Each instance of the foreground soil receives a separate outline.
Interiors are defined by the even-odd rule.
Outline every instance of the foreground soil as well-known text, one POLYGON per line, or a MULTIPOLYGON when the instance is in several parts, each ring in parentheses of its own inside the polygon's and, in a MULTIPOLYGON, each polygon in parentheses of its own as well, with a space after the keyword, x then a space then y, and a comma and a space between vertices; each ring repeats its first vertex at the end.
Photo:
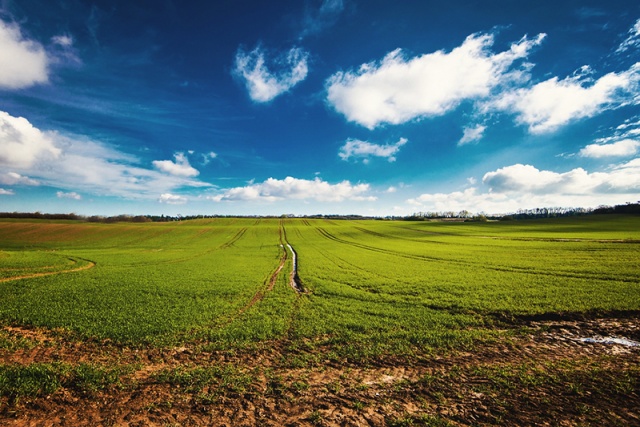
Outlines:
POLYGON ((542 426, 640 426, 640 346, 585 341, 581 338, 617 337, 640 342, 640 315, 632 314, 622 318, 562 319, 555 320, 515 319, 501 325, 505 332, 491 342, 477 343, 472 349, 388 357, 356 361, 336 358, 329 348, 286 342, 272 342, 244 351, 207 351, 206 345, 194 344, 178 348, 128 348, 105 342, 78 342, 63 332, 5 325, 1 330, 0 364, 7 366, 31 366, 35 364, 59 364, 101 367, 112 373, 109 381, 94 383, 94 387, 61 386, 51 393, 39 392, 27 397, 6 391, 0 397, 0 426, 254 426, 385 426, 430 425, 435 426, 531 425, 542 426))

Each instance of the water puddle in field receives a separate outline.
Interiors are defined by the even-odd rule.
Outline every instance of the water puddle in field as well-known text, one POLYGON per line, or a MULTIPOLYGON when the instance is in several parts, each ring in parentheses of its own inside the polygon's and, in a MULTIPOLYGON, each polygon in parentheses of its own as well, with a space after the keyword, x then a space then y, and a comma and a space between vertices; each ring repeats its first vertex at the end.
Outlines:
POLYGON ((586 343, 608 344, 613 345, 621 345, 629 347, 640 347, 640 343, 629 339, 616 337, 599 337, 595 336, 597 337, 592 337, 580 338, 577 340, 586 343))
POLYGON ((305 293, 304 288, 300 279, 298 275, 297 253, 289 243, 285 244, 292 253, 292 266, 293 264, 291 275, 290 284, 293 289, 300 293, 305 293))
POLYGON ((640 318, 637 314, 633 314, 628 317, 616 318, 604 318, 572 320, 535 321, 530 323, 530 326, 542 328, 542 337, 559 342, 581 344, 586 352, 598 351, 604 351, 608 353, 617 354, 640 351, 640 318))

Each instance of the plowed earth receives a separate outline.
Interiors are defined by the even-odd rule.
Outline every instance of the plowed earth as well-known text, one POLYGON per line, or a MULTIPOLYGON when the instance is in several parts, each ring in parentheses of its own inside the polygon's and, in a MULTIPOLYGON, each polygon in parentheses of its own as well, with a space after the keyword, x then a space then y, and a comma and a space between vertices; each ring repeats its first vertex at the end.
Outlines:
POLYGON ((0 337, 12 344, 0 347, 0 363, 4 365, 25 365, 54 362, 124 368, 117 383, 95 392, 61 387, 51 394, 31 397, 0 396, 0 425, 5 426, 174 426, 288 426, 366 426, 401 425, 464 426, 502 425, 571 426, 575 425, 622 426, 640 425, 640 347, 582 342, 580 338, 615 336, 640 342, 640 314, 632 313, 620 318, 537 320, 512 319, 509 323, 497 322, 504 333, 493 342, 477 343, 472 349, 386 357, 375 360, 337 360, 329 348, 321 343, 267 342, 249 350, 222 352, 206 351, 206 343, 191 344, 178 348, 128 348, 108 342, 80 341, 65 332, 15 326, 2 328, 0 337), (179 380, 167 374, 219 368, 218 376, 203 382, 179 380))

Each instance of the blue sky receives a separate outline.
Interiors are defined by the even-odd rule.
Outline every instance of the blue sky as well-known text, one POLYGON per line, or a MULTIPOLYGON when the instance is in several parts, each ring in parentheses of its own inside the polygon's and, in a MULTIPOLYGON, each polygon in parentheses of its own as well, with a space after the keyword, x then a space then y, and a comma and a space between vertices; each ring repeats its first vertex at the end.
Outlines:
POLYGON ((502 213, 537 207, 590 207, 640 201, 640 4, 636 1, 381 1, 377 0, 207 1, 154 1, 7 0, 0 2, 0 211, 74 212, 81 214, 322 214, 405 215, 420 211, 460 211, 502 213))

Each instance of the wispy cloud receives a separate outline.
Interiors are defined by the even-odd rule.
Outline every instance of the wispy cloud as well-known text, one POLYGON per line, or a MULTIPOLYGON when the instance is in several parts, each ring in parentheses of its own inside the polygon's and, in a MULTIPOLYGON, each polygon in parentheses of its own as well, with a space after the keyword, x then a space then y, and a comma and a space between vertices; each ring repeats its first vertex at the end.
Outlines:
POLYGON ((0 195, 15 195, 14 191, 12 190, 7 190, 3 188, 0 188, 0 195))
POLYGON ((34 186, 41 185, 38 181, 14 172, 8 172, 6 173, 0 173, 0 184, 9 185, 21 185, 34 186))
POLYGON ((586 146, 579 151, 579 155, 582 157, 596 158, 611 157, 623 157, 636 155, 640 149, 640 140, 630 139, 624 139, 613 143, 605 144, 591 144, 586 146))
POLYGON ((186 197, 169 193, 162 193, 158 199, 158 202, 173 205, 179 205, 184 204, 188 201, 186 197))
POLYGON ((335 24, 344 9, 344 4, 343 0, 324 0, 319 8, 307 8, 302 23, 303 29, 300 34, 300 39, 319 33, 335 24))
POLYGON ((402 147, 409 141, 405 138, 401 138, 396 143, 392 144, 380 145, 355 139, 350 139, 345 142, 345 145, 340 148, 339 155, 341 159, 346 161, 352 158, 357 158, 362 159, 363 163, 368 163, 371 157, 380 157, 385 158, 390 162, 396 162, 396 155, 402 147))
POLYGON ((184 177, 194 177, 199 175, 199 171, 191 166, 188 159, 185 154, 181 152, 178 152, 174 154, 175 161, 165 160, 157 160, 152 162, 155 168, 161 171, 172 175, 184 177))
POLYGON ((463 134, 462 138, 458 141, 458 146, 460 146, 479 141, 483 136, 487 126, 481 125, 477 125, 473 127, 467 127, 463 129, 463 134))
POLYGON ((234 74, 243 79, 251 99, 258 103, 267 103, 282 94, 287 92, 297 84, 306 78, 308 71, 308 53, 300 48, 295 47, 290 49, 287 53, 270 61, 271 70, 267 65, 268 60, 267 54, 260 45, 248 53, 241 49, 236 52, 234 74))
POLYGON ((366 195, 370 189, 369 184, 352 184, 346 180, 335 184, 331 184, 319 178, 312 180, 299 179, 287 176, 284 180, 270 178, 260 183, 229 189, 211 199, 215 201, 261 201, 272 202, 284 200, 314 200, 320 202, 340 202, 345 200, 368 201, 374 201, 375 197, 366 195))
POLYGON ((9 89, 18 89, 28 87, 34 85, 48 82, 49 77, 48 72, 49 60, 46 52, 43 46, 37 41, 27 39, 23 36, 20 28, 17 24, 4 22, 0 19, 0 65, 0 88, 9 89))
POLYGON ((525 37, 513 44, 509 50, 494 54, 489 51, 495 40, 493 34, 472 34, 461 45, 450 52, 439 51, 407 59, 399 48, 391 52, 380 61, 363 64, 357 71, 337 72, 326 81, 328 103, 349 120, 371 129, 383 124, 400 124, 416 119, 443 115, 457 107, 461 102, 486 97, 499 85, 523 79, 526 75, 526 66, 518 69, 511 69, 514 62, 527 56, 533 48, 541 43, 546 35, 540 34, 531 40, 525 37))
POLYGON ((59 198, 67 199, 80 200, 82 199, 81 195, 75 192, 66 192, 58 191, 55 195, 59 198))
POLYGON ((624 52, 630 49, 635 49, 640 48, 640 19, 638 19, 632 28, 628 32, 628 36, 619 46, 616 51, 616 53, 624 52))
POLYGON ((584 118, 592 117, 606 110, 618 108, 632 102, 637 102, 638 91, 640 80, 640 63, 636 63, 627 70, 618 73, 612 72, 605 75, 594 81, 589 77, 590 71, 589 67, 584 67, 574 75, 561 80, 556 77, 547 80, 528 88, 523 88, 502 94, 502 96, 491 101, 488 107, 516 114, 516 119, 518 123, 526 125, 531 133, 538 134, 550 132, 573 121, 584 118))
POLYGON ((211 161, 212 160, 217 158, 218 156, 216 152, 210 151, 212 152, 205 153, 201 155, 202 157, 202 165, 206 165, 210 163, 211 161))

